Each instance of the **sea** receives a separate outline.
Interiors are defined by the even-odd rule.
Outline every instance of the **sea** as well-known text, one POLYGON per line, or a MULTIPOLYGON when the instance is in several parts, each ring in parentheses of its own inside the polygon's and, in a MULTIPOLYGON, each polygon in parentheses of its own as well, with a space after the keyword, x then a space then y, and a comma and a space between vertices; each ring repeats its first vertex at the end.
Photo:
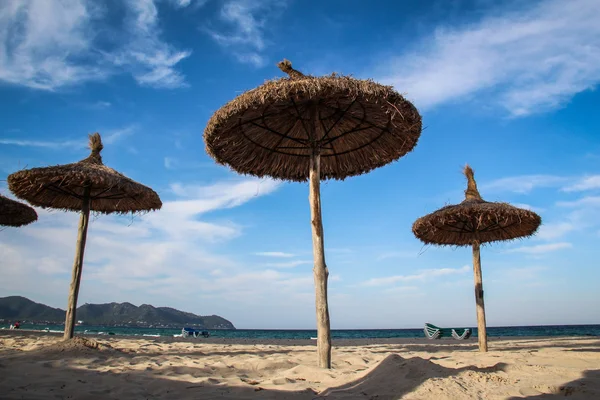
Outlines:
MULTIPOLYGON (((547 326, 522 326, 500 327, 487 327, 488 338, 499 337, 560 337, 585 336, 600 337, 600 325, 549 325, 547 326)), ((301 340, 314 338, 318 335, 316 330, 275 330, 253 329, 237 329, 235 330, 207 330, 212 337, 239 339, 280 339, 301 340)), ((75 328, 76 333, 83 334, 156 337, 172 337, 181 333, 181 329, 102 326, 90 326, 82 325, 75 328)), ((332 339, 366 339, 389 338, 424 338, 423 329, 410 329, 335 329, 331 331, 332 339)), ((43 330, 53 332, 63 332, 64 326, 60 325, 42 325, 22 324, 20 328, 30 330, 43 330)), ((0 325, 0 329, 9 329, 9 325, 0 325)), ((473 328, 473 336, 477 336, 477 329, 473 328)))

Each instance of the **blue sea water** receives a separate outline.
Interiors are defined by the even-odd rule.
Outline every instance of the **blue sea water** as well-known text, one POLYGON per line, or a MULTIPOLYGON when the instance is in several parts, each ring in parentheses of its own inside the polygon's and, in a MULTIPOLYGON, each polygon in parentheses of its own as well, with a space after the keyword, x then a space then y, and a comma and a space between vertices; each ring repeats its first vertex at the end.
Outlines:
MULTIPOLYGON (((600 336, 600 325, 559 325, 555 326, 525 326, 503 327, 488 327, 488 337, 531 337, 600 336)), ((212 337, 239 339, 291 339, 296 340, 309 339, 317 335, 317 330, 271 330, 249 329, 238 329, 236 330, 208 330, 212 337)), ((372 329, 350 330, 334 330, 332 332, 332 339, 364 339, 387 338, 424 338, 423 329, 372 329)), ((104 326, 84 326, 76 326, 76 332, 86 334, 110 334, 130 336, 151 336, 170 337, 181 333, 181 329, 151 328, 104 326)), ((37 325, 25 324, 20 327, 25 329, 58 331, 62 332, 64 325, 37 325)), ((473 328, 473 336, 477 336, 477 329, 473 328)), ((8 325, 0 327, 8 330, 8 325)))

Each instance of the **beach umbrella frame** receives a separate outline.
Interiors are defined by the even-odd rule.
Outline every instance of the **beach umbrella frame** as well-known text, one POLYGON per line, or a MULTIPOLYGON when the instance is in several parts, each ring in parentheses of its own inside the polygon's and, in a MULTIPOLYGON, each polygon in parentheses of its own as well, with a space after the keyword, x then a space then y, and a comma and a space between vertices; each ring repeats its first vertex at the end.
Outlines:
POLYGON ((101 153, 103 146, 99 132, 89 136, 90 156, 76 163, 17 171, 7 178, 9 188, 16 196, 27 201, 34 206, 80 212, 77 241, 65 321, 64 339, 73 339, 76 317, 76 309, 82 273, 90 210, 103 214, 121 214, 159 210, 163 205, 157 193, 150 188, 132 180, 102 163, 101 153))
POLYGON ((478 333, 478 345, 481 352, 488 351, 485 309, 481 267, 480 248, 482 244, 525 238, 534 235, 541 224, 541 217, 533 211, 515 207, 507 203, 489 202, 483 200, 478 190, 473 171, 467 164, 464 169, 464 173, 467 179, 467 188, 465 192, 465 200, 457 205, 449 205, 418 219, 413 223, 412 230, 413 234, 424 243, 445 246, 471 246, 472 248, 478 333))
POLYGON ((378 84, 370 80, 361 80, 336 74, 320 77, 306 75, 292 68, 291 62, 284 60, 277 65, 289 77, 272 80, 235 98, 215 112, 208 122, 204 134, 207 153, 220 164, 228 166, 239 173, 298 182, 309 181, 309 196, 314 264, 315 301, 317 320, 317 350, 318 366, 331 369, 331 336, 327 289, 329 273, 325 258, 320 189, 320 180, 329 179, 343 180, 348 177, 363 174, 396 160, 413 150, 421 133, 422 125, 421 117, 416 108, 391 87, 378 84))

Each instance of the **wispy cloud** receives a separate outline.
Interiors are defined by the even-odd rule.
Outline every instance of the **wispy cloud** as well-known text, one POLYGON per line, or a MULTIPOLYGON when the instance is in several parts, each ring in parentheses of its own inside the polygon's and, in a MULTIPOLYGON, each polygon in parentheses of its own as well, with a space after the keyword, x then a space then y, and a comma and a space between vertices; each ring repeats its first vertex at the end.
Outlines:
POLYGON ((177 161, 170 157, 165 157, 164 160, 164 165, 166 169, 170 169, 174 168, 174 165, 176 162, 177 161))
POLYGON ((130 13, 127 26, 130 36, 127 46, 120 52, 111 58, 118 65, 129 66, 136 81, 141 85, 162 88, 174 88, 187 86, 183 75, 175 69, 178 63, 191 55, 191 50, 179 50, 160 39, 158 12, 154 0, 127 0, 130 13))
POLYGON ((166 169, 170 170, 189 169, 212 167, 215 165, 209 162, 201 162, 184 160, 177 158, 168 156, 163 158, 163 163, 166 169))
MULTIPOLYGON (((246 266, 239 266, 228 256, 220 255, 212 246, 212 242, 228 240, 241 234, 242 228, 233 222, 209 222, 204 218, 211 212, 239 206, 276 190, 278 184, 261 182, 257 179, 246 179, 205 186, 179 185, 179 194, 164 202, 161 211, 136 217, 133 223, 121 217, 107 216, 91 220, 86 253, 86 272, 83 277, 86 290, 81 294, 83 299, 150 302, 159 293, 163 302, 185 304, 190 296, 218 295, 224 302, 238 303, 250 289, 259 296, 282 296, 284 289, 292 294, 311 288, 311 275, 301 276, 292 272, 264 271, 248 271, 246 266), (256 188, 260 182, 262 189, 257 193, 256 188)), ((69 268, 78 217, 75 213, 50 212, 39 210, 40 219, 37 224, 10 236, 0 244, 0 252, 6 262, 19 268, 7 268, 0 283, 0 290, 18 287, 26 295, 26 277, 37 274, 42 276, 52 296, 61 299, 69 273, 69 268), (29 251, 23 251, 25 243, 29 251)), ((220 305, 210 309, 216 313, 220 305)))
MULTIPOLYGON (((7 145, 11 145, 25 147, 34 147, 54 149, 81 149, 86 147, 88 143, 84 138, 77 140, 69 140, 49 141, 39 140, 5 139, 0 139, 0 144, 7 145)), ((102 140, 104 144, 113 144, 125 137, 133 134, 137 129, 137 125, 131 125, 126 127, 106 131, 106 134, 102 134, 102 140)))
POLYGON ((253 253, 258 256, 271 257, 286 258, 290 258, 295 257, 295 254, 283 252, 255 252, 257 253, 253 253))
POLYGON ((103 143, 108 144, 112 144, 120 140, 125 137, 129 136, 135 133, 137 129, 137 125, 131 125, 126 127, 112 130, 108 130, 102 137, 103 143))
POLYGON ((36 147, 57 149, 68 148, 79 148, 83 147, 80 141, 71 140, 63 141, 43 141, 31 140, 9 139, 0 139, 0 144, 8 145, 12 145, 26 147, 36 147))
POLYGON ((191 5, 196 8, 202 7, 202 6, 206 4, 210 0, 169 0, 170 3, 176 8, 185 8, 191 5))
POLYGON ((269 263, 265 265, 269 267, 280 268, 294 268, 301 265, 306 265, 311 264, 314 262, 307 260, 297 260, 293 261, 284 262, 276 263, 269 263))
POLYGON ((544 240, 556 240, 577 229, 576 225, 572 222, 561 222, 557 223, 548 223, 541 226, 536 234, 536 238, 544 240))
POLYGON ((595 175, 591 176, 588 176, 581 178, 571 185, 566 186, 562 190, 566 192, 575 192, 592 190, 596 189, 600 189, 600 175, 595 175))
POLYGON ((83 104, 82 106, 86 108, 97 110, 101 110, 110 108, 112 105, 112 103, 107 101, 102 101, 100 100, 90 104, 83 104))
POLYGON ((467 265, 461 268, 445 268, 424 270, 417 274, 409 275, 400 275, 378 278, 373 278, 368 280, 363 283, 364 286, 380 286, 389 285, 400 282, 419 281, 442 276, 462 274, 467 272, 472 268, 467 265))
POLYGON ((286 1, 264 0, 228 0, 223 2, 220 12, 220 19, 230 28, 217 30, 211 29, 205 29, 208 33, 217 43, 231 51, 239 62, 250 64, 258 67, 263 66, 266 62, 263 52, 267 45, 265 37, 266 23, 268 19, 273 17, 286 5, 286 1))
POLYGON ((42 90, 55 90, 66 86, 101 80, 123 71, 131 73, 139 84, 155 87, 172 88, 185 85, 184 76, 174 68, 179 62, 189 56, 191 52, 177 50, 159 38, 158 13, 153 0, 128 0, 125 5, 130 14, 123 27, 108 27, 106 9, 88 0, 6 0, 0 10, 0 62, 0 81, 42 90), (112 43, 98 41, 98 29, 111 30, 115 39, 112 43))
POLYGON ((0 80, 37 89, 52 90, 59 87, 75 83, 106 78, 110 73, 95 62, 77 61, 74 59, 90 57, 93 53, 91 43, 92 35, 89 28, 103 13, 98 9, 90 8, 85 0, 45 1, 20 0, 5 0, 0 10, 0 54, 0 80))
POLYGON ((565 201, 557 202, 557 206, 562 207, 595 207, 600 206, 600 196, 587 196, 578 200, 572 201, 565 201))
POLYGON ((561 107, 577 93, 594 88, 600 81, 600 26, 597 22, 600 12, 600 3, 595 0, 551 0, 539 2, 516 2, 523 7, 507 11, 493 10, 477 23, 458 27, 439 27, 432 36, 417 45, 416 50, 390 60, 381 80, 394 85, 423 109, 447 102, 468 99, 484 92, 499 107, 505 108, 512 116, 521 116, 561 107))
POLYGON ((533 254, 538 255, 560 250, 572 248, 574 246, 570 243, 566 242, 560 242, 556 243, 544 244, 539 245, 529 246, 525 246, 509 249, 505 251, 508 253, 520 253, 533 254))
POLYGON ((525 175, 521 176, 508 177, 499 179, 480 185, 482 191, 491 192, 503 192, 524 193, 528 193, 535 189, 544 188, 558 187, 566 182, 568 178, 559 176, 547 175, 525 175))

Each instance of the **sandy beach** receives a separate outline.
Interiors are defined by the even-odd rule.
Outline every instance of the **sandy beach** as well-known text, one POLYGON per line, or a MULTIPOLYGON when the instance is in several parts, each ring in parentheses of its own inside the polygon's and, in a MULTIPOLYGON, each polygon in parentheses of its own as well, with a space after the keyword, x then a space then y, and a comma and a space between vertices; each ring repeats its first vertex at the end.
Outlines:
POLYGON ((349 340, 334 341, 332 370, 322 370, 316 367, 315 345, 309 342, 259 341, 188 340, 159 339, 153 340, 121 337, 87 338, 66 345, 58 335, 26 332, 15 333, 5 331, 0 333, 0 399, 193 399, 197 398, 290 399, 510 399, 515 398, 550 399, 568 396, 574 399, 600 399, 600 338, 517 338, 490 340, 490 352, 482 354, 477 351, 475 341, 458 342, 453 340, 429 341, 425 339, 349 340))

